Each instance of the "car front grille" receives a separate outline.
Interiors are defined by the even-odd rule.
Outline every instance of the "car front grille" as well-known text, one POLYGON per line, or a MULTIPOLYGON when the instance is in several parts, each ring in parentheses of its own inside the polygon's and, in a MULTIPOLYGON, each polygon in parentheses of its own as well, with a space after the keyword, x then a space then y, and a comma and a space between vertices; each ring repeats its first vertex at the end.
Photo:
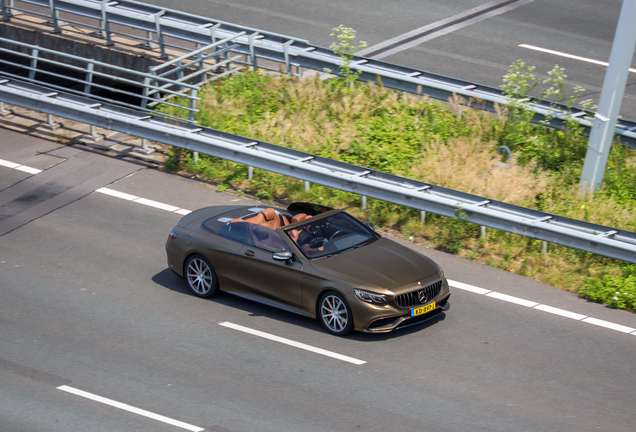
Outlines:
POLYGON ((442 286, 442 280, 434 283, 420 289, 407 293, 395 296, 395 301, 399 307, 410 307, 426 303, 433 299, 440 293, 442 286), (420 292, 422 292, 424 301, 420 302, 420 292))

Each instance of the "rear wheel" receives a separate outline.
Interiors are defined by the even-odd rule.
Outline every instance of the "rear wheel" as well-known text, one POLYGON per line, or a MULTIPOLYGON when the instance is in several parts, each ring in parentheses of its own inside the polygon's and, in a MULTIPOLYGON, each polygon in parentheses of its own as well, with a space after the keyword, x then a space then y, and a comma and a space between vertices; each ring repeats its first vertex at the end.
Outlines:
POLYGON ((193 293, 198 297, 207 298, 211 297, 218 292, 218 283, 216 275, 212 266, 208 260, 201 255, 193 255, 186 261, 185 272, 186 280, 193 293))
POLYGON ((350 334, 353 329, 353 317, 349 306, 345 298, 340 294, 334 291, 330 291, 323 294, 319 300, 318 311, 319 319, 321 323, 329 333, 340 336, 344 336, 350 334))

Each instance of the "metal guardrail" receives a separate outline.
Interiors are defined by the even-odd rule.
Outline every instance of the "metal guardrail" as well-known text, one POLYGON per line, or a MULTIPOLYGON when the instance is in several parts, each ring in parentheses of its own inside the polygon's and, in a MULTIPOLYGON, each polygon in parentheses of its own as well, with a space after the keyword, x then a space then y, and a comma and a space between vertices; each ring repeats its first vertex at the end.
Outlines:
POLYGON ((194 115, 198 110, 196 106, 202 86, 207 83, 239 71, 241 67, 236 67, 231 64, 240 58, 229 54, 236 45, 232 43, 235 38, 244 35, 240 33, 236 36, 229 37, 185 54, 165 63, 150 68, 149 72, 143 72, 69 54, 59 51, 0 37, 0 43, 14 47, 20 47, 22 51, 1 47, 0 64, 28 72, 27 76, 6 71, 6 75, 81 95, 89 95, 94 99, 138 109, 151 108, 159 104, 165 104, 185 110, 189 121, 194 121, 194 115), (170 99, 181 96, 188 105, 171 103, 170 99), (123 85, 141 87, 141 93, 127 90, 123 85), (105 90, 108 94, 119 95, 115 98, 102 95, 105 90), (139 100, 139 104, 125 102, 132 99, 139 100), (74 89, 65 84, 74 83, 78 88, 74 89), (64 85, 57 84, 50 80, 62 81, 64 85), (101 78, 102 82, 96 82, 94 78, 101 78), (47 75, 48 80, 40 79, 47 75), (55 59, 68 60, 63 62, 55 59))
MULTIPOLYGON (((242 53, 252 68, 270 68, 268 61, 284 64, 286 73, 292 74, 292 68, 307 68, 321 71, 325 69, 339 70, 342 61, 331 50, 311 45, 304 40, 236 25, 178 11, 126 0, 113 1, 105 0, 0 0, 3 21, 9 21, 19 13, 32 14, 50 19, 54 32, 60 31, 61 21, 90 28, 102 34, 106 45, 114 44, 111 34, 120 34, 136 38, 151 46, 156 45, 164 57, 167 47, 184 48, 179 43, 206 45, 219 39, 246 33, 234 40, 237 46, 234 52, 242 53), (19 6, 19 3, 39 7, 38 13, 19 6), (124 31, 120 28, 141 30, 146 36, 136 36, 129 30, 124 31), (72 19, 79 16, 90 20, 95 24, 89 24, 72 19)), ((508 105, 511 101, 498 89, 446 77, 363 57, 355 57, 351 62, 352 70, 360 72, 360 80, 370 82, 381 82, 386 87, 418 94, 425 94, 438 99, 446 100, 455 94, 463 97, 474 106, 493 111, 496 104, 508 105)), ((570 113, 566 106, 550 102, 526 103, 527 108, 535 113, 533 121, 548 121, 548 125, 557 128, 564 128, 568 119, 577 122, 588 131, 593 123, 593 114, 583 110, 573 109, 570 113)), ((636 147, 636 122, 619 120, 616 127, 616 133, 623 143, 636 147)))
POLYGON ((107 104, 96 104, 94 100, 63 93, 51 93, 50 89, 16 80, 0 79, 0 100, 8 103, 194 151, 338 189, 454 218, 457 209, 461 208, 466 214, 469 222, 614 258, 636 263, 636 233, 593 224, 487 199, 414 180, 396 176, 243 137, 193 125, 185 121, 179 121, 107 104))

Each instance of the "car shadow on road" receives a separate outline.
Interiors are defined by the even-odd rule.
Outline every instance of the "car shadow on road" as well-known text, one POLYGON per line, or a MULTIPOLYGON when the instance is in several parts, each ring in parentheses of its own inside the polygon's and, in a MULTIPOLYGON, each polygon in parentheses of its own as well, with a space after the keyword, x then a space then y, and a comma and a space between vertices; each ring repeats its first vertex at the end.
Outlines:
MULTIPOLYGON (((326 331, 317 320, 291 312, 269 306, 231 294, 222 292, 209 299, 198 299, 202 301, 211 301, 235 309, 244 311, 255 317, 264 317, 325 334, 326 331)), ((445 313, 440 313, 430 319, 406 328, 398 329, 388 333, 382 333, 376 334, 355 332, 346 338, 361 342, 380 342, 417 333, 445 319, 445 313)), ((188 288, 184 280, 167 268, 152 277, 152 281, 165 288, 175 292, 195 297, 188 288)))
MULTIPOLYGON (((209 299, 197 299, 201 301, 210 301, 227 306, 233 309, 241 310, 248 313, 254 317, 264 317, 320 332, 324 332, 322 326, 315 320, 305 316, 266 305, 234 295, 220 291, 217 295, 209 299)), ((161 286, 175 292, 195 297, 188 288, 186 282, 167 268, 152 277, 152 281, 161 286)))

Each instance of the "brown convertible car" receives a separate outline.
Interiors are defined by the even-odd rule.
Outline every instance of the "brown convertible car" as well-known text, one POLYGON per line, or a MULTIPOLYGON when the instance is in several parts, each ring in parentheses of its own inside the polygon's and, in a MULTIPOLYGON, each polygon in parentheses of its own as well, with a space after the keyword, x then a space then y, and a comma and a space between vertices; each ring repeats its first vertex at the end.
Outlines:
POLYGON ((372 333, 382 333, 424 321, 448 309, 450 290, 441 268, 430 259, 377 234, 372 223, 364 224, 344 211, 308 203, 293 203, 286 209, 264 206, 219 206, 200 209, 182 218, 169 234, 166 247, 169 268, 186 280, 193 293, 200 297, 211 297, 220 290, 317 319, 332 334, 345 335, 354 330, 372 333))

